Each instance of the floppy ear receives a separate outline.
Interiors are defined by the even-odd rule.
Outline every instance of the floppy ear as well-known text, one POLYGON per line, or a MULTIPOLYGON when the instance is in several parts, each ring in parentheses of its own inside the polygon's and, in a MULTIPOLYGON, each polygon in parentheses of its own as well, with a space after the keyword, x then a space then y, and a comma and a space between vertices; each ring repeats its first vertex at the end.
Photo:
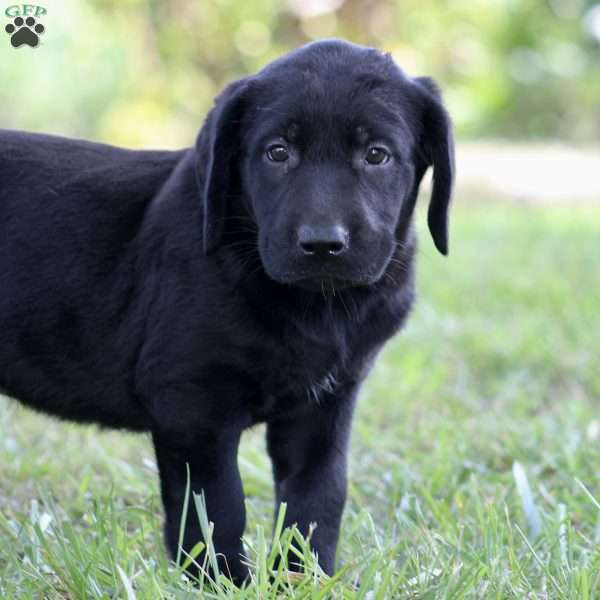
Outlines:
POLYGON ((451 121, 441 102, 441 96, 436 84, 432 79, 425 77, 419 77, 414 80, 420 89, 423 100, 421 144, 422 154, 425 161, 425 169, 429 166, 433 166, 433 187, 428 212, 428 224, 436 248, 444 255, 448 255, 448 216, 454 180, 455 167, 454 160, 454 141, 451 121))
POLYGON ((215 100, 215 105, 208 115, 204 125, 199 134, 196 143, 198 180, 203 193, 203 246, 205 254, 209 254, 219 247, 224 230, 228 204, 234 192, 236 173, 234 163, 238 157, 240 149, 240 131, 245 101, 248 79, 243 79, 230 84, 215 100))

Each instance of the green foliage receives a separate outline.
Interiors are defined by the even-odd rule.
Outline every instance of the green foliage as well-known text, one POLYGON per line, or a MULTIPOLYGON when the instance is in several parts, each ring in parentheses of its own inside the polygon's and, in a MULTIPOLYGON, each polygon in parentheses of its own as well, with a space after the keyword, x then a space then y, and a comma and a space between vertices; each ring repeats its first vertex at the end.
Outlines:
MULTIPOLYGON (((349 502, 343 522, 339 553, 341 569, 334 579, 324 578, 299 533, 275 527, 275 548, 298 547, 298 558, 307 564, 307 575, 293 579, 282 569, 273 574, 275 554, 270 545, 273 496, 270 471, 261 428, 245 434, 240 460, 247 497, 246 549, 253 579, 247 590, 236 590, 222 577, 213 585, 205 578, 200 596, 164 556, 157 477, 148 438, 52 422, 5 401, 0 402, 0 598, 165 598, 442 599, 501 599, 545 598, 589 600, 600 596, 600 486, 597 475, 600 462, 600 372, 596 366, 600 350, 600 280, 597 276, 599 209, 590 207, 518 207, 487 202, 456 205, 450 256, 438 257, 424 227, 425 214, 418 214, 421 237, 419 257, 419 300, 405 330, 384 351, 362 393, 351 446, 349 502)), ((210 527, 195 497, 205 529, 210 527)))
POLYGON ((191 143, 213 98, 226 81, 255 71, 270 60, 293 47, 321 37, 340 37, 388 50, 410 74, 435 76, 442 84, 459 133, 470 136, 488 135, 521 137, 556 136, 579 140, 597 140, 600 135, 600 9, 592 0, 394 0, 290 0, 286 3, 269 0, 188 2, 147 0, 95 0, 84 3, 67 0, 46 5, 49 13, 43 18, 46 29, 40 48, 11 48, 6 36, 0 49, 0 126, 39 129, 138 146, 177 146, 191 143))

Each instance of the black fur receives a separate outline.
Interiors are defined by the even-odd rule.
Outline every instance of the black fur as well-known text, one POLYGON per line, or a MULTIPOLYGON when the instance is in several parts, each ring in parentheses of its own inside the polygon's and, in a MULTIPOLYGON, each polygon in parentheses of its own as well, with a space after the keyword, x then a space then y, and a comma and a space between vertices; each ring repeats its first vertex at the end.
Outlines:
MULTIPOLYGON (((380 347, 401 327, 413 301, 413 259, 415 244, 411 219, 420 181, 428 166, 435 167, 429 224, 437 248, 447 253, 447 215, 453 176, 453 144, 450 124, 432 81, 409 78, 384 53, 339 41, 323 41, 303 47, 267 66, 262 72, 230 85, 217 100, 193 148, 175 152, 130 151, 94 143, 12 131, 0 131, 0 384, 5 392, 32 407, 62 418, 152 433, 160 472, 168 548, 175 553, 189 463, 192 490, 205 493, 209 518, 215 523, 215 545, 235 580, 244 578, 241 538, 245 520, 242 485, 235 460, 241 432, 258 422, 265 422, 278 502, 288 502, 286 524, 297 523, 305 533, 313 521, 318 525, 311 541, 324 571, 332 573, 346 486, 346 456, 352 413, 358 389, 380 347), (378 165, 365 162, 371 147, 383 148, 389 159, 378 165), (266 153, 275 144, 283 145, 289 159, 275 163, 266 153)), ((183 548, 189 549, 202 538, 193 509, 188 516, 183 548)))

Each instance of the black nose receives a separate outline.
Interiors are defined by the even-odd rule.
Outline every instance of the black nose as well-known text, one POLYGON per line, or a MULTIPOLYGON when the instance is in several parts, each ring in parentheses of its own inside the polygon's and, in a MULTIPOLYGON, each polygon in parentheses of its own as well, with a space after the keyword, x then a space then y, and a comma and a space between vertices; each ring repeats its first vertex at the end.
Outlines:
POLYGON ((328 226, 316 226, 314 227, 303 225, 298 229, 298 244, 303 254, 307 256, 336 256, 345 252, 348 247, 348 233, 346 229, 340 225, 328 226))

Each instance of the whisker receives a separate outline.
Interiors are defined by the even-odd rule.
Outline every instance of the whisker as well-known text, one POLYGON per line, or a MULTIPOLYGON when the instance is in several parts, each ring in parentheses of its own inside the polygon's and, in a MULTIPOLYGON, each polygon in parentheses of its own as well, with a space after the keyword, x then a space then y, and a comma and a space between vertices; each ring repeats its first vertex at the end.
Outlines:
POLYGON ((340 290, 339 296, 340 302, 344 309, 344 311, 350 321, 352 321, 353 320, 351 315, 344 301, 343 296, 343 291, 340 290))

